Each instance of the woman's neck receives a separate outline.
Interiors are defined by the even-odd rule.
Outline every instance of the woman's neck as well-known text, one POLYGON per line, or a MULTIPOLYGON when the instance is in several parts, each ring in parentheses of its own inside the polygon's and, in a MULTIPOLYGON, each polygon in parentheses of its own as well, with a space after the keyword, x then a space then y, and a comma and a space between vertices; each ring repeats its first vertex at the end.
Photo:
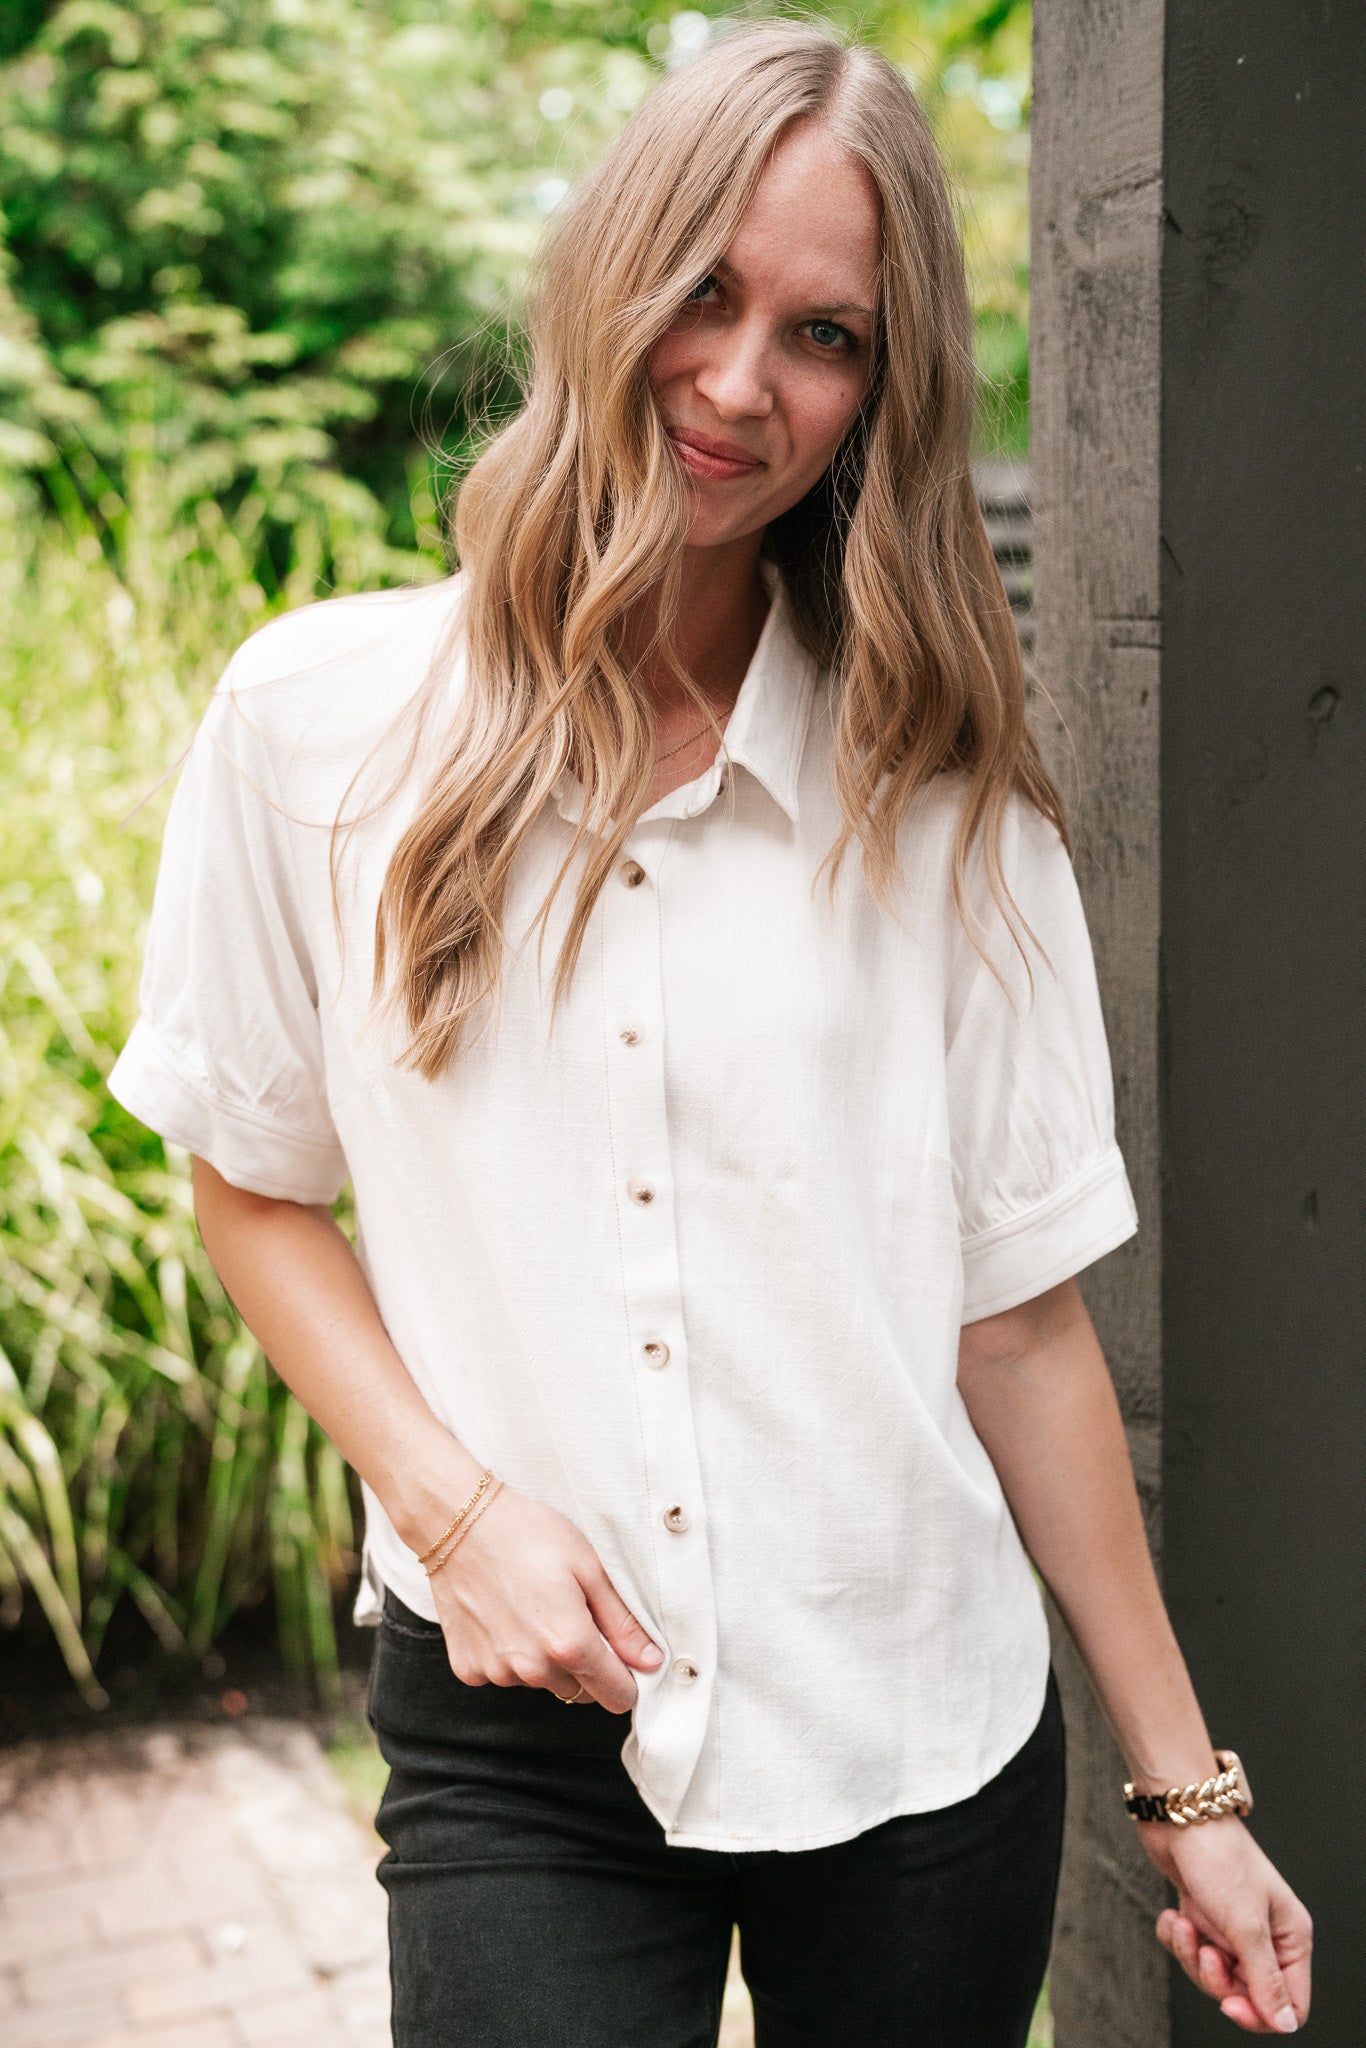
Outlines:
MULTIPOLYGON (((722 548, 685 548, 675 637, 677 654, 691 677, 710 699, 721 704, 735 698, 756 647, 770 604, 759 569, 760 533, 722 548)), ((621 642, 658 714, 663 717, 691 703, 665 670, 653 645, 657 621, 657 595, 652 590, 626 614, 621 642)))

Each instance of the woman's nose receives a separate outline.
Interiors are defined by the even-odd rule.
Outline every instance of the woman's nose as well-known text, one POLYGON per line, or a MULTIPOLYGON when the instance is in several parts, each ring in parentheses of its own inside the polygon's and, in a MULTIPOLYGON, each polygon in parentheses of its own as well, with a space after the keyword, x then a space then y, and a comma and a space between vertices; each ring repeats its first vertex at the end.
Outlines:
POLYGON ((693 378, 697 390, 720 416, 731 418, 767 416, 772 410, 773 397, 769 378, 765 338, 757 332, 746 333, 741 326, 724 335, 719 335, 693 378))

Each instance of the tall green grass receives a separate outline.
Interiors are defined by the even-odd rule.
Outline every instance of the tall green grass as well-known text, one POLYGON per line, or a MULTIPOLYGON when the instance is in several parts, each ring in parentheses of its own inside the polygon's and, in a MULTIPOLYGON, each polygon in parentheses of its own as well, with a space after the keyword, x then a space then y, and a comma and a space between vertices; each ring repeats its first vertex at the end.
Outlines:
POLYGON ((22 483, 0 481, 0 1422, 0 1628, 35 1602, 86 1702, 106 1705, 100 1653, 119 1608, 136 1610, 152 1677, 204 1659, 232 1616, 273 1596, 285 1666, 333 1692, 338 1662, 332 1611, 357 1563, 352 1492, 341 1457, 285 1389, 236 1315, 204 1253, 194 1221, 187 1156, 136 1124, 103 1085, 134 1016, 145 925, 172 776, 228 652, 272 611, 314 599, 325 561, 337 587, 372 587, 395 574, 440 573, 438 564, 391 555, 365 520, 299 527, 275 589, 263 590, 248 565, 260 562, 251 502, 231 522, 210 505, 192 526, 170 531, 158 518, 157 474, 150 461, 135 466, 127 496, 91 504, 87 479, 49 478, 64 515, 45 514, 22 483))

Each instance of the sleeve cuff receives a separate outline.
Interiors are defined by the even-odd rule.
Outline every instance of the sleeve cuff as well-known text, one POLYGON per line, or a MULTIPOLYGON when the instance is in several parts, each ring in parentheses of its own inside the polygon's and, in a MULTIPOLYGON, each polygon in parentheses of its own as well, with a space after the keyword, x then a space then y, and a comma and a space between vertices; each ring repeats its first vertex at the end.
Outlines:
POLYGON ((970 1322, 1015 1306, 1074 1275, 1136 1233, 1138 1225, 1137 1211, 1120 1150, 1113 1146, 1094 1163, 1035 1208, 962 1241, 964 1292, 961 1322, 970 1322))
POLYGON ((332 1204, 349 1175, 344 1152, 335 1137, 320 1139, 284 1127, 213 1095, 203 1082, 186 1075, 146 1016, 137 1019, 107 1078, 108 1091, 131 1114, 167 1141, 207 1160, 227 1181, 246 1191, 305 1204, 332 1204))

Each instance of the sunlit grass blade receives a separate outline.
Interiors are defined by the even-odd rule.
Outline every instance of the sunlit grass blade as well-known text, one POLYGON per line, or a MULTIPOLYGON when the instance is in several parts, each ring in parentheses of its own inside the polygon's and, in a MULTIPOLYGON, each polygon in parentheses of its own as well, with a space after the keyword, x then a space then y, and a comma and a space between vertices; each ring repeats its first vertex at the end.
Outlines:
POLYGON ((25 1406, 18 1381, 8 1357, 0 1349, 0 1426, 9 1431, 34 1479, 36 1491, 41 1502, 53 1559, 53 1582, 64 1599, 74 1627, 80 1628, 81 1593, 74 1524, 59 1454, 48 1430, 25 1406))
POLYGON ((108 1694, 95 1675, 84 1643, 67 1603, 37 1539, 17 1511, 6 1502, 0 1500, 0 1541, 20 1576, 32 1587, 46 1616, 73 1679, 88 1705, 99 1709, 108 1705, 108 1694))
POLYGON ((190 1651, 182 1620, 173 1610, 172 1602, 153 1580, 120 1551, 113 1551, 109 1563, 111 1578, 116 1584, 125 1585, 162 1647, 171 1657, 188 1660, 190 1651))
POLYGON ((243 1444, 244 1395, 253 1371, 262 1369, 263 1362, 254 1340, 243 1331, 224 1355, 206 1490, 208 1521, 191 1593, 188 1638, 192 1652, 202 1654, 212 1640, 218 1625, 226 1567, 239 1505, 238 1460, 243 1444))

